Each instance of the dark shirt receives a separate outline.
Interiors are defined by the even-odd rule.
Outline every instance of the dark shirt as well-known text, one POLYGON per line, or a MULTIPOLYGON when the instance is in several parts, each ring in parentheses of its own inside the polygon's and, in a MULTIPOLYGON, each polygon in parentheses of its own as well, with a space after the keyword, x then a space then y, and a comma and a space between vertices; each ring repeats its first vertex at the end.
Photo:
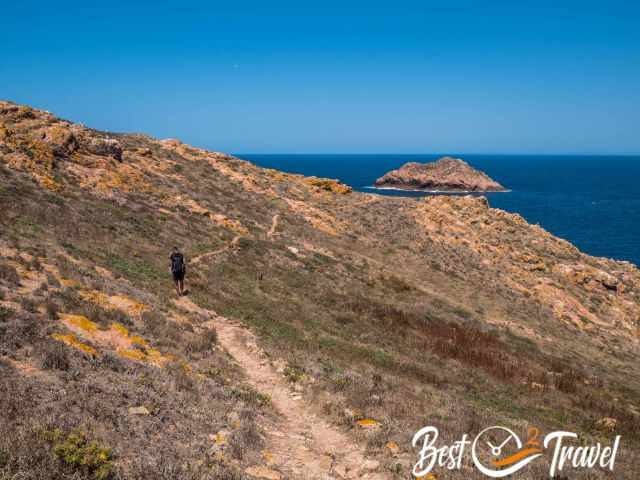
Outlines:
POLYGON ((171 271, 174 273, 182 273, 186 270, 185 266, 184 257, 181 253, 177 252, 173 252, 170 257, 171 265, 171 271))

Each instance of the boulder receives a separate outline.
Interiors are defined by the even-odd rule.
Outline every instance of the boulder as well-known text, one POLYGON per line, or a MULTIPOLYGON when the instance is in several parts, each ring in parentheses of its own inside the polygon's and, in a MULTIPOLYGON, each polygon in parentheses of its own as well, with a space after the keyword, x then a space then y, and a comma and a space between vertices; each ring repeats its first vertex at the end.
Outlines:
POLYGON ((597 427, 605 431, 611 432, 615 430, 618 422, 617 419, 609 417, 605 417, 597 421, 597 427))
POLYGON ((50 145, 55 155, 61 157, 66 157, 76 151, 79 145, 77 140, 71 129, 68 128, 61 125, 55 125, 46 129, 43 133, 43 141, 50 145))
POLYGON ((117 140, 110 138, 88 137, 82 142, 82 146, 90 153, 101 156, 109 156, 119 161, 122 161, 122 154, 123 150, 121 144, 117 140))

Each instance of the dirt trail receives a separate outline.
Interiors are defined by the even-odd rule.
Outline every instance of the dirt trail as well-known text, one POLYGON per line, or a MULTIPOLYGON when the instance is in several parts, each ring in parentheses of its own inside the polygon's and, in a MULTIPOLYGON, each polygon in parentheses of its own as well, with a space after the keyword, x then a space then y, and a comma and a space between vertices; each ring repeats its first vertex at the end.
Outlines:
POLYGON ((224 246, 217 250, 209 252, 207 252, 192 258, 189 262, 190 265, 194 265, 200 263, 201 261, 213 256, 220 254, 228 250, 237 245, 240 239, 240 235, 236 235, 232 240, 229 245, 224 246))
POLYGON ((173 302, 186 311, 208 316, 217 330, 219 344, 228 351, 245 371, 250 384, 259 391, 270 396, 272 404, 279 415, 278 420, 263 427, 267 435, 266 442, 267 459, 264 465, 255 466, 247 472, 258 478, 321 480, 356 479, 383 480, 390 477, 378 471, 378 462, 366 458, 362 447, 353 443, 346 435, 317 415, 306 402, 302 393, 294 392, 291 386, 269 361, 268 357, 258 348, 254 336, 240 324, 200 307, 187 298, 183 297, 173 302))
POLYGON ((275 235, 276 235, 276 230, 278 226, 279 219, 279 215, 275 214, 272 219, 272 224, 269 231, 268 230, 267 237, 269 238, 275 235))

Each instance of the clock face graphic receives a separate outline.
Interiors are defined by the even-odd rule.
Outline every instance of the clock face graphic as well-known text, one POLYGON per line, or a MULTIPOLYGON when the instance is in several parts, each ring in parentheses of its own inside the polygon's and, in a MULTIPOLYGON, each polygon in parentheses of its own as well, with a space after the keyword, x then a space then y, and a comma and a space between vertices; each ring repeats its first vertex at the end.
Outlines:
POLYGON ((542 450, 538 446, 537 440, 530 440, 525 447, 516 433, 509 428, 496 426, 487 428, 480 432, 472 444, 472 458, 477 468, 486 475, 492 478, 503 478, 519 470, 536 458, 542 455, 542 450))

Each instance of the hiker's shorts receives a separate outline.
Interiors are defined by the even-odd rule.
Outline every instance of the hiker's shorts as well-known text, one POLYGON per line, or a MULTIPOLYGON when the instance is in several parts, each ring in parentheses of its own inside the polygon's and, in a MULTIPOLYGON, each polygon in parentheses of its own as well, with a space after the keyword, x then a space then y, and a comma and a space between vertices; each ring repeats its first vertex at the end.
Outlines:
POLYGON ((176 272, 172 272, 174 282, 175 281, 181 281, 183 280, 185 275, 184 271, 180 271, 176 272))

